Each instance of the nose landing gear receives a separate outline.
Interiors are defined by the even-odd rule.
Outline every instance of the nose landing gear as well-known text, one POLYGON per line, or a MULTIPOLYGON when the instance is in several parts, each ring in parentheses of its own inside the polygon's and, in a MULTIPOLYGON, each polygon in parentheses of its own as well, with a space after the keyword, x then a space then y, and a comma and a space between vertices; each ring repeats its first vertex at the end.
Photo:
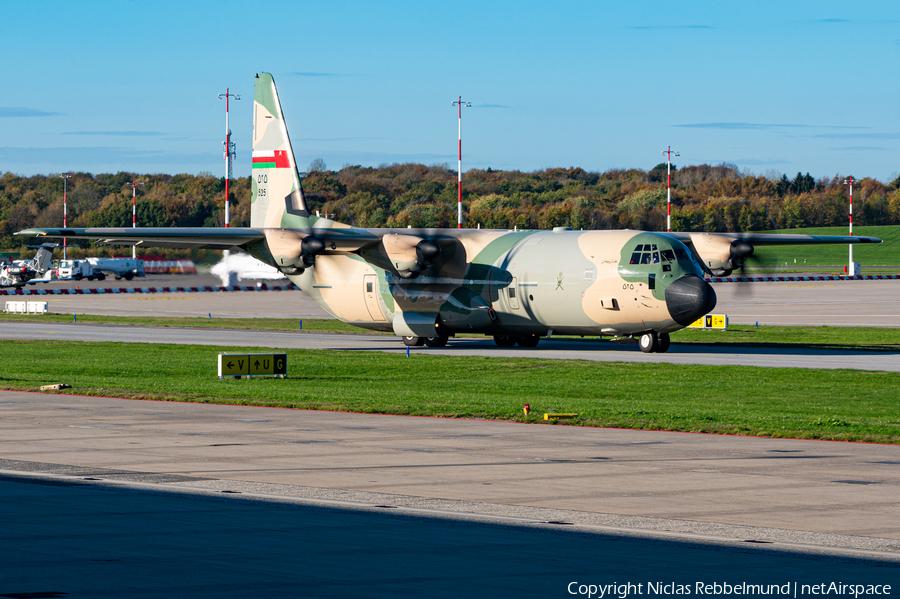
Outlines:
POLYGON ((647 353, 664 353, 670 348, 670 338, 668 333, 657 333, 652 331, 642 334, 639 338, 639 346, 642 352, 647 353))

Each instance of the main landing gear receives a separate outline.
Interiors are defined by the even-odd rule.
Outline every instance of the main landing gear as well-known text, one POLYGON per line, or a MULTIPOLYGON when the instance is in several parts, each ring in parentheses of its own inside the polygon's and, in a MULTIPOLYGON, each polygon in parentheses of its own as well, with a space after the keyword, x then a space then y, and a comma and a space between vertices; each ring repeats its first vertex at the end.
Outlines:
POLYGON ((639 346, 642 352, 647 353, 664 353, 670 348, 670 339, 669 334, 665 333, 648 332, 641 335, 638 340, 639 346))
POLYGON ((434 337, 420 337, 404 336, 403 341, 406 346, 415 347, 425 345, 429 347, 443 347, 447 345, 448 337, 446 334, 439 334, 434 337))

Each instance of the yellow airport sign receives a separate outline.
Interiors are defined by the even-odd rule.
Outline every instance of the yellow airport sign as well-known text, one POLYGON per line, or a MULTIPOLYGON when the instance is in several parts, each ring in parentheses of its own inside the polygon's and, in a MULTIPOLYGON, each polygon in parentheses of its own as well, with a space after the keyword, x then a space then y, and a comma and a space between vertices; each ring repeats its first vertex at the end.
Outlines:
POLYGON ((572 419, 578 418, 579 414, 575 413, 544 413, 544 420, 572 419))
POLYGON ((259 376, 263 375, 284 377, 287 369, 287 354, 228 354, 224 353, 218 355, 218 378, 248 376, 259 376))
POLYGON ((728 319, 727 315, 719 315, 709 314, 702 317, 696 321, 690 324, 687 328, 719 329, 723 329, 724 330, 728 328, 728 319))

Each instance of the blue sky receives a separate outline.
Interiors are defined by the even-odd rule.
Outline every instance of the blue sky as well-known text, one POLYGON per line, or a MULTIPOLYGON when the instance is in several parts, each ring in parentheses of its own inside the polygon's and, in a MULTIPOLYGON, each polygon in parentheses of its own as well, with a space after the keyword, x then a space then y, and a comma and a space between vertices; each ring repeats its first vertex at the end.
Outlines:
POLYGON ((451 102, 461 95, 474 106, 463 111, 463 168, 528 169, 575 166, 601 171, 613 168, 653 168, 667 145, 680 152, 676 165, 731 162, 756 173, 872 176, 886 182, 900 174, 900 115, 896 69, 900 55, 900 2, 767 1, 747 2, 471 2, 271 2, 191 1, 92 1, 5 4, 0 29, 3 91, 0 101, 0 170, 29 175, 63 171, 165 173, 223 172, 224 101, 216 98, 229 87, 243 99, 232 103, 231 126, 237 147, 236 177, 249 175, 253 76, 263 70, 274 74, 299 166, 321 156, 330 168, 410 161, 456 166, 457 114, 451 102))

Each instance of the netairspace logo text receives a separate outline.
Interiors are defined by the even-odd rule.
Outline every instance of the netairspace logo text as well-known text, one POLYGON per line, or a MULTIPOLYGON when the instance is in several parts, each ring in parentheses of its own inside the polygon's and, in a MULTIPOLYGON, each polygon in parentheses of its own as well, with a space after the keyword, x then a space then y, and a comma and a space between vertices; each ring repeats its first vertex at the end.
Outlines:
POLYGON ((744 595, 758 596, 767 595, 795 598, 828 595, 858 598, 862 596, 882 596, 891 594, 891 585, 875 584, 848 584, 836 582, 814 584, 786 583, 782 584, 720 583, 696 582, 692 585, 667 582, 588 584, 575 581, 567 585, 568 593, 588 599, 626 599, 633 596, 654 596, 677 595, 739 596, 744 595))

